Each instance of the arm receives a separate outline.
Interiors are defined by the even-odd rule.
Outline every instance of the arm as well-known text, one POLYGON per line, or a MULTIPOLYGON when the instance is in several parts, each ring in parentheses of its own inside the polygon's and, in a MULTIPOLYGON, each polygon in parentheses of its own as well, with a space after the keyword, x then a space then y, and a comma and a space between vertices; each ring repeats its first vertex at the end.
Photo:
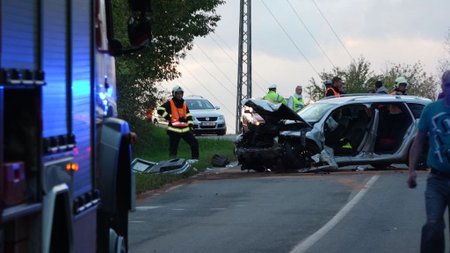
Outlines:
POLYGON ((292 109, 294 108, 293 105, 294 103, 292 95, 291 97, 289 97, 287 104, 288 107, 292 109))
POLYGON ((164 118, 169 121, 170 121, 170 115, 171 111, 170 110, 170 105, 168 101, 157 108, 157 113, 164 118))
POLYGON ((420 155, 423 151, 423 147, 426 143, 426 140, 427 136, 426 132, 419 130, 417 133, 411 148, 409 155, 409 174, 407 182, 409 187, 411 188, 415 188, 416 184, 416 176, 417 178, 416 170, 417 168, 420 155))
POLYGON ((332 90, 331 89, 327 89, 326 93, 325 94, 326 97, 330 96, 334 96, 334 94, 332 90))

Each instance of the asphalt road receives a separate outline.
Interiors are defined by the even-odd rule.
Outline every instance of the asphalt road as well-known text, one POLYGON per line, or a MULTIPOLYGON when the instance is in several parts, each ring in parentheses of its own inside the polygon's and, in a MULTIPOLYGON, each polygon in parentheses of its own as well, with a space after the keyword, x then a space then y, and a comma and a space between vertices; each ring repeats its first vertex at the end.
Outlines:
POLYGON ((137 211, 130 215, 129 237, 130 253, 156 252, 160 253, 199 252, 244 252, 257 252, 328 253, 337 252, 356 253, 419 252, 420 230, 425 220, 424 201, 423 194, 426 176, 425 171, 419 174, 418 187, 413 190, 406 188, 406 171, 365 171, 361 172, 337 172, 329 174, 307 174, 273 175, 239 172, 225 176, 213 172, 213 176, 192 180, 138 201, 137 211))

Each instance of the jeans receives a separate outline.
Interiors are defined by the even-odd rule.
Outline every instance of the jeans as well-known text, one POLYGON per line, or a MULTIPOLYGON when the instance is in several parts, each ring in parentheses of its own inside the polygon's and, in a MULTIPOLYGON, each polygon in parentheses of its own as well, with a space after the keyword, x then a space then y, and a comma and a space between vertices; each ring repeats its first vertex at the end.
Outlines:
POLYGON ((444 229, 445 229, 444 214, 446 209, 450 203, 450 178, 438 175, 430 174, 427 179, 426 191, 425 192, 426 212, 427 220, 422 229, 421 248, 421 253, 444 253, 445 248, 444 229))

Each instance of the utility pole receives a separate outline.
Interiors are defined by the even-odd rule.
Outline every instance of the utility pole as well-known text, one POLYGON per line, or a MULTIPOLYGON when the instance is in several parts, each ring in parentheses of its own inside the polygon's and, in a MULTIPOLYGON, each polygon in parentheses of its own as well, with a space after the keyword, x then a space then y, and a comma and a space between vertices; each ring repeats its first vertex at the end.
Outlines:
POLYGON ((251 41, 251 0, 240 0, 240 10, 239 33, 239 41, 238 64, 237 103, 236 104, 236 133, 241 132, 240 121, 242 110, 242 100, 245 98, 251 98, 252 94, 252 64, 251 41), (243 94, 243 90, 246 86, 246 94, 243 94))

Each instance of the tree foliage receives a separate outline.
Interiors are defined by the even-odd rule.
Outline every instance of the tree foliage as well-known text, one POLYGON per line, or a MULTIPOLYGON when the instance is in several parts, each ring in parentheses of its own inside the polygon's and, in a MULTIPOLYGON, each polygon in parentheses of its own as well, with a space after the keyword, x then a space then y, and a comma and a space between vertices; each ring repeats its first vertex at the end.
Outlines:
POLYGON ((371 64, 362 56, 355 61, 354 61, 345 69, 335 68, 328 72, 323 72, 319 74, 321 80, 317 81, 313 77, 310 81, 311 86, 307 87, 307 93, 310 94, 310 98, 312 101, 316 101, 325 96, 325 88, 323 82, 326 80, 330 80, 335 76, 339 76, 345 81, 344 85, 348 93, 365 93, 373 91, 375 80, 382 80, 385 86, 390 90, 395 89, 395 79, 400 76, 404 76, 408 80, 409 84, 407 88, 408 95, 415 95, 434 99, 436 95, 437 83, 434 77, 424 71, 423 66, 420 61, 414 64, 394 64, 384 71, 383 73, 377 74, 371 69, 371 64))
MULTIPOLYGON (((117 86, 119 97, 118 104, 119 116, 133 122, 133 118, 141 114, 147 107, 155 107, 158 102, 158 95, 165 89, 156 84, 164 80, 172 80, 180 76, 177 66, 180 60, 186 56, 185 50, 191 50, 193 46, 193 40, 199 36, 205 36, 214 30, 221 17, 214 12, 217 6, 225 2, 221 0, 197 0, 193 1, 177 0, 151 0, 151 12, 149 16, 151 23, 152 39, 151 44, 148 48, 124 55, 116 58, 117 78, 117 86)), ((124 44, 124 48, 129 47, 126 25, 129 17, 134 14, 123 10, 128 10, 128 0, 113 0, 113 16, 115 37, 124 44)))
POLYGON ((444 48, 446 53, 444 57, 442 57, 439 61, 439 73, 442 73, 449 69, 450 69, 450 28, 448 28, 446 38, 445 36, 444 44, 444 48))
POLYGON ((395 79, 400 76, 404 76, 408 80, 407 93, 409 95, 414 95, 435 99, 437 91, 438 83, 433 76, 427 73, 423 70, 423 66, 420 61, 414 64, 398 64, 394 65, 389 69, 385 71, 384 76, 384 81, 389 90, 395 87, 395 79))

